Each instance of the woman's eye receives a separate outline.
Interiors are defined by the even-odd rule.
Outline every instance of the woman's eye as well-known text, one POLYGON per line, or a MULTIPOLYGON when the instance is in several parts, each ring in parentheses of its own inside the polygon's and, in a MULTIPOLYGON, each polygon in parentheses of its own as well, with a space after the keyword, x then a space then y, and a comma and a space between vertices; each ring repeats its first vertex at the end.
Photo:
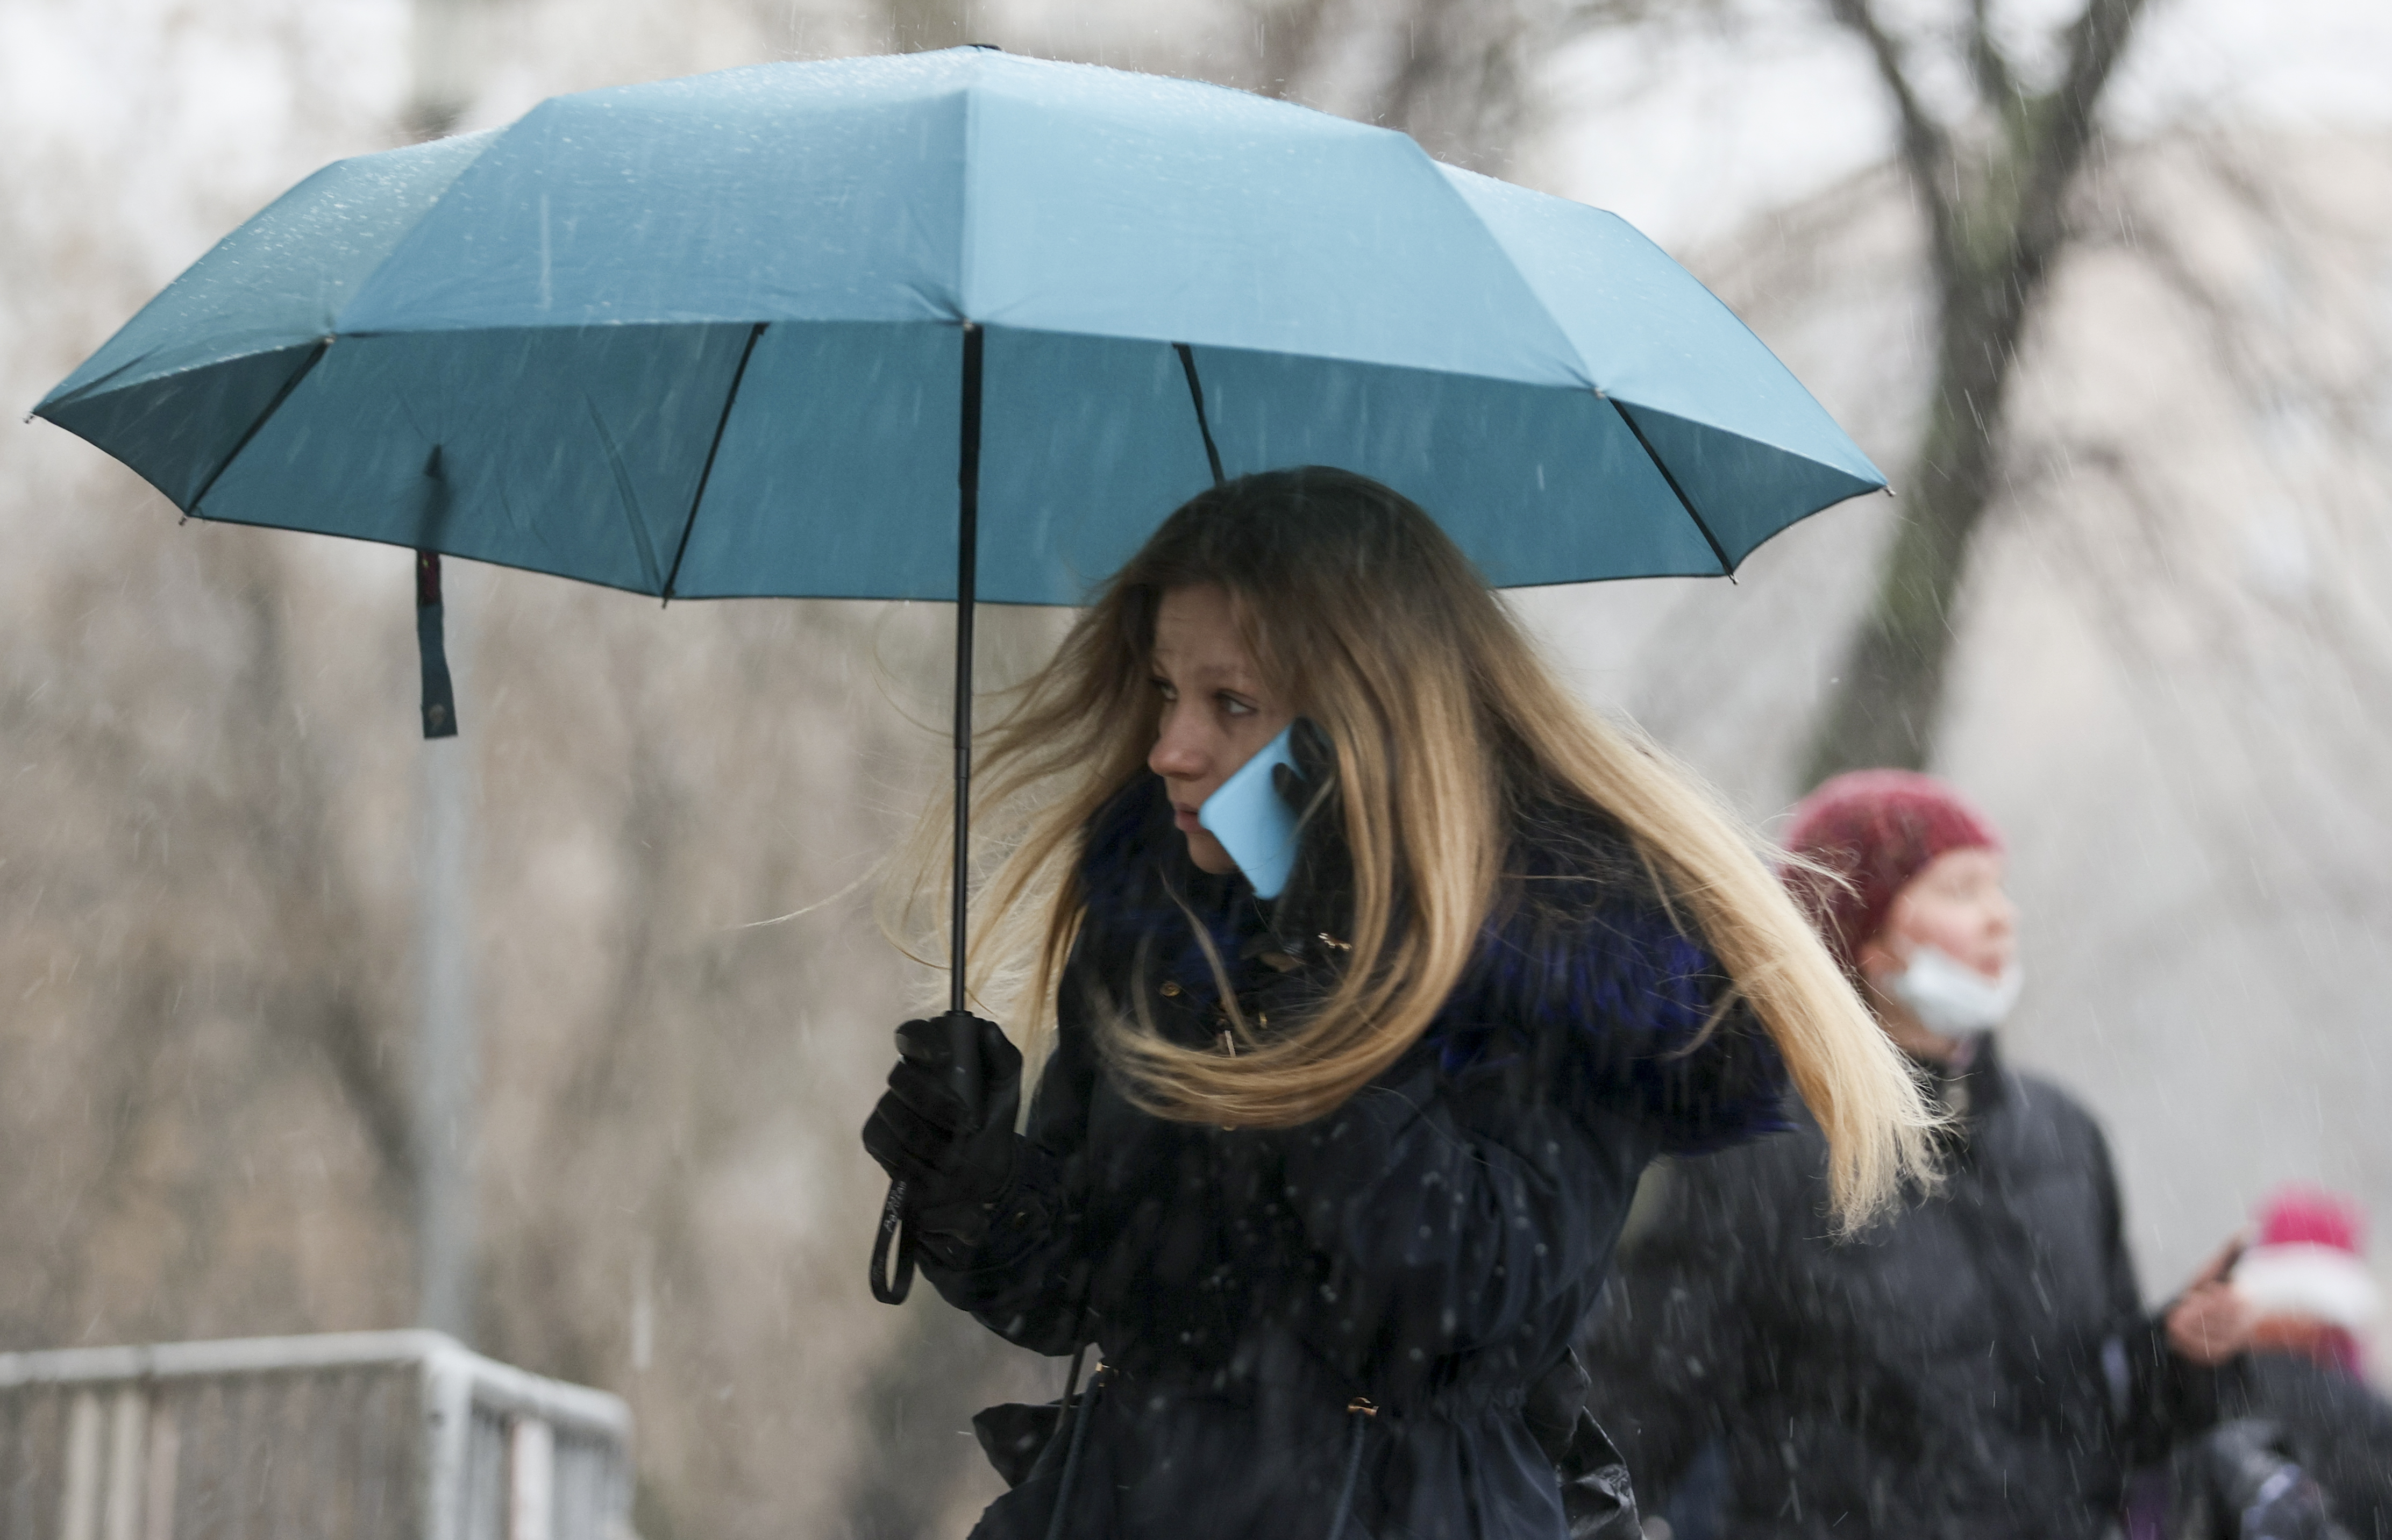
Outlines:
POLYGON ((1167 680, 1160 679, 1154 679, 1150 682, 1162 699, 1168 702, 1176 700, 1176 688, 1167 680))
POLYGON ((1225 715, 1234 718, 1254 714, 1256 708, 1251 704, 1227 693, 1216 696, 1225 715))

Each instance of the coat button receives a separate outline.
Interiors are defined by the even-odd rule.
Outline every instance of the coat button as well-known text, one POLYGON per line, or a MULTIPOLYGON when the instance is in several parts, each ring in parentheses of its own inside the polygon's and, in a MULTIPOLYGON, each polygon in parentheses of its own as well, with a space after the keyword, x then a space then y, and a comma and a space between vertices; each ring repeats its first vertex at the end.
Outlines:
POLYGON ((1181 987, 1175 981, 1166 981, 1160 987, 1160 992, 1166 997, 1177 997, 1181 992, 1181 987))

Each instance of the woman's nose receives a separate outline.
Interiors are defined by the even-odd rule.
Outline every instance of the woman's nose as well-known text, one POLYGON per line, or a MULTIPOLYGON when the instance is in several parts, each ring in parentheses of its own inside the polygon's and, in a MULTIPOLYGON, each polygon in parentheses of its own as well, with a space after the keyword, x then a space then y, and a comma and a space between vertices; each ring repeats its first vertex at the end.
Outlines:
POLYGON ((1149 757, 1150 770, 1168 779, 1188 780, 1201 779, 1205 770, 1207 759, 1201 743, 1176 710, 1166 710, 1158 737, 1149 757))

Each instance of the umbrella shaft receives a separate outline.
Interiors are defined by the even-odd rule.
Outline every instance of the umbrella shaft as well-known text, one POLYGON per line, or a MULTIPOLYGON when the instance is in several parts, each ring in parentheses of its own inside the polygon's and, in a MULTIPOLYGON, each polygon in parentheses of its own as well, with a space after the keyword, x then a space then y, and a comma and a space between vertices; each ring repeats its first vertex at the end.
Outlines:
POLYGON ((956 602, 954 703, 954 805, 951 936, 951 1010, 959 1014, 968 1010, 966 965, 972 693, 983 332, 976 323, 964 322, 958 498, 956 602))

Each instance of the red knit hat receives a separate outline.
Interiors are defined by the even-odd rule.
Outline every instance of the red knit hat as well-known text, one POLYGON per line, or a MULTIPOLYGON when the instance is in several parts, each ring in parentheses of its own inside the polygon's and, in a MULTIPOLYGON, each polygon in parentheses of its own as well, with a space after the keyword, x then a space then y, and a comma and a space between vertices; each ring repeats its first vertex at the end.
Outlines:
POLYGON ((1811 912, 1830 949, 1848 968, 1857 969, 1857 950, 1881 929, 1888 912, 1904 887, 1928 864, 1949 850, 1975 848, 2002 849, 2002 839, 1990 819, 1951 786, 1932 777, 1909 770, 1880 769, 1852 771, 1826 781, 1798 805, 1783 840, 1789 852, 1827 869, 1845 880, 1841 886, 1823 882, 1796 867, 1786 871, 1787 882, 1811 912))

